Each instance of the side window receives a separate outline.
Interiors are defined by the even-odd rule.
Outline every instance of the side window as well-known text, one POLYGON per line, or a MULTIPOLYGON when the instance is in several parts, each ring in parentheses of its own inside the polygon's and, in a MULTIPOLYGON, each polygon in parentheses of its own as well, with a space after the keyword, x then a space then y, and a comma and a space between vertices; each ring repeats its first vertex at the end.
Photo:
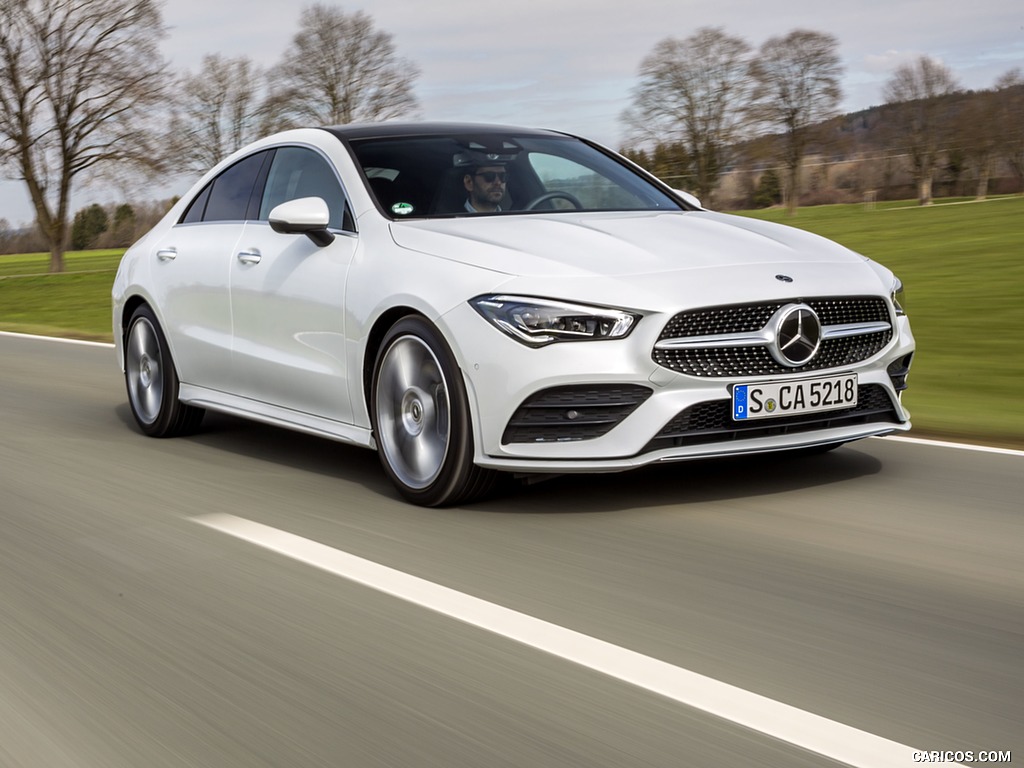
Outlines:
POLYGON ((272 209, 283 202, 306 197, 319 197, 327 203, 330 213, 329 228, 353 231, 354 226, 345 195, 336 175, 326 159, 313 150, 300 147, 285 147, 277 150, 271 166, 259 211, 259 220, 267 220, 272 209))
POLYGON ((244 220, 250 217, 250 203, 260 171, 267 157, 268 152, 261 152, 243 159, 222 172, 199 195, 186 212, 182 222, 202 221, 206 222, 244 220))

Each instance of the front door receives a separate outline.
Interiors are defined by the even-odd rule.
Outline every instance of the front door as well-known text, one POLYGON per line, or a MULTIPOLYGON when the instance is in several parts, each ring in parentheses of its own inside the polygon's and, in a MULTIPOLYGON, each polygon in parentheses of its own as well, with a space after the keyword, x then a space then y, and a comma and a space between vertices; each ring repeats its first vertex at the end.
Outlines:
POLYGON ((359 241, 345 213, 347 204, 340 182, 325 157, 304 146, 277 148, 270 170, 257 221, 247 221, 230 263, 231 304, 234 333, 231 358, 234 391, 243 396, 270 405, 346 423, 352 422, 346 366, 345 317, 344 297, 348 269, 359 241), (304 197, 322 197, 332 212, 331 231, 336 235, 331 245, 319 246, 305 235, 275 233, 266 221, 271 210, 280 203, 304 197))

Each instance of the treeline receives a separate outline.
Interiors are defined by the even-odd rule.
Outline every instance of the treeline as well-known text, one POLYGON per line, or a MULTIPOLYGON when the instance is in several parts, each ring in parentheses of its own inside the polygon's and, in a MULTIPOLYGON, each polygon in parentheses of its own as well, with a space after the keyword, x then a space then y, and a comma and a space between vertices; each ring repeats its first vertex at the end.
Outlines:
MULTIPOLYGON (((177 197, 164 200, 133 204, 119 203, 104 205, 92 204, 77 211, 72 221, 69 243, 69 250, 80 250, 126 248, 156 224, 177 200, 177 197)), ((0 218, 0 254, 48 252, 48 244, 36 227, 15 227, 8 220, 0 218)))
MULTIPOLYGON (((836 117, 814 126, 802 165, 803 186, 797 204, 815 205, 919 198, 919 184, 914 172, 914 149, 900 129, 903 104, 885 104, 836 117)), ((1024 83, 977 91, 963 91, 931 99, 942 130, 932 180, 933 197, 984 197, 989 194, 1024 194, 1024 83)), ((782 150, 782 136, 769 134, 740 142, 730 149, 732 161, 719 177, 714 196, 715 207, 729 210, 770 207, 784 203, 784 169, 778 159, 782 150)), ((692 190, 695 181, 682 143, 657 144, 649 148, 626 148, 622 151, 634 161, 675 186, 692 190)))
POLYGON ((638 84, 622 120, 632 129, 632 140, 623 153, 674 185, 691 191, 716 208, 780 199, 789 208, 838 193, 888 195, 907 184, 923 205, 931 201, 936 183, 957 187, 961 179, 973 178, 975 195, 985 197, 993 179, 1020 178, 1024 145, 1024 72, 1011 68, 988 91, 966 92, 948 67, 925 55, 897 67, 882 89, 883 107, 841 117, 840 113, 842 66, 837 52, 839 40, 826 33, 800 29, 769 39, 758 49, 720 28, 707 26, 684 39, 666 38, 641 62, 638 84))

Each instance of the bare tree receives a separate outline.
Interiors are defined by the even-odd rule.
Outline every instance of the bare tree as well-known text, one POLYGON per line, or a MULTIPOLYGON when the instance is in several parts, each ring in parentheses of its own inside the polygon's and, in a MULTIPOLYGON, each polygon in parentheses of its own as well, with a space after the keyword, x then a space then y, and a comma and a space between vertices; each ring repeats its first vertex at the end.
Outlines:
POLYGON ((308 123, 318 125, 345 124, 354 122, 386 120, 411 113, 418 107, 411 87, 419 72, 416 66, 397 56, 391 35, 374 29, 372 19, 361 11, 347 13, 337 8, 316 4, 303 10, 299 31, 280 63, 271 73, 275 86, 270 108, 278 127, 308 123))
POLYGON ((898 130, 904 139, 919 192, 919 204, 924 205, 931 204, 934 173, 939 163, 941 146, 948 139, 946 115, 947 104, 940 98, 956 93, 960 88, 950 69, 930 57, 921 56, 914 62, 899 66, 884 88, 884 96, 886 103, 900 106, 895 113, 898 130))
POLYGON ((174 170, 204 172, 227 156, 259 137, 265 131, 263 103, 266 97, 265 78, 262 70, 246 57, 228 58, 217 55, 206 55, 198 75, 186 74, 180 78, 175 110, 167 142, 169 162, 174 170))
POLYGON ((654 141, 659 145, 676 143, 682 145, 689 163, 696 194, 709 202, 727 161, 730 150, 742 137, 745 126, 744 112, 750 93, 748 70, 749 44, 739 38, 728 36, 721 28, 705 27, 683 40, 668 38, 659 42, 640 65, 640 82, 634 91, 632 108, 623 115, 639 138, 654 141))
POLYGON ((1021 184, 1021 191, 1024 191, 1024 72, 1019 68, 1014 68, 1000 76, 995 84, 999 107, 998 117, 992 127, 996 129, 999 135, 999 151, 1018 179, 1021 184))
POLYGON ((843 71, 837 52, 838 40, 830 34, 807 30, 795 30, 784 36, 771 38, 762 45, 750 68, 751 75, 756 83, 750 113, 754 119, 767 126, 775 126, 783 130, 783 159, 787 174, 785 188, 788 210, 791 215, 795 213, 800 192, 800 169, 810 138, 813 127, 837 115, 841 97, 840 80, 843 71))
POLYGON ((162 98, 165 65, 156 46, 164 31, 157 2, 149 0, 0 0, 0 163, 26 184, 35 211, 37 227, 51 253, 50 271, 61 272, 69 230, 69 201, 73 183, 84 173, 97 171, 105 164, 116 162, 151 163, 156 155, 147 123, 148 109, 162 98))

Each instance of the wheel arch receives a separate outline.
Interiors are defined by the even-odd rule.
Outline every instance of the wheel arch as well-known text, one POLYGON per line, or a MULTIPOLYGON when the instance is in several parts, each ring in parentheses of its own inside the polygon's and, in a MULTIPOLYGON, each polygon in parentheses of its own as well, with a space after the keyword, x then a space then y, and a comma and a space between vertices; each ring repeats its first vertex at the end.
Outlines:
POLYGON ((469 399, 475 443, 479 445, 482 437, 479 433, 479 425, 476 412, 477 406, 475 394, 466 373, 463 359, 457 346, 452 341, 450 329, 433 319, 425 312, 407 304, 402 304, 387 309, 374 321, 368 334, 361 363, 360 396, 353 396, 353 402, 361 401, 365 409, 366 425, 372 427, 371 404, 372 379, 377 358, 384 338, 389 330, 394 324, 407 317, 419 317, 428 323, 439 333, 451 352, 462 375, 469 399))
POLYGON ((149 306, 152 311, 152 305, 147 301, 145 297, 139 294, 134 294, 126 298, 120 309, 120 314, 117 319, 119 332, 118 337, 114 339, 118 354, 118 360, 122 373, 125 369, 125 347, 127 338, 128 328, 131 318, 137 309, 143 305, 149 306))
POLYGON ((142 295, 134 294, 126 299, 121 311, 120 325, 122 340, 125 336, 128 329, 128 324, 132 316, 138 307, 142 305, 148 305, 152 311, 152 306, 142 295))
MULTIPOLYGON (((497 483, 499 473, 476 465, 477 428, 471 389, 460 359, 443 325, 411 307, 395 307, 382 314, 373 325, 368 335, 364 361, 365 393, 371 428, 382 466, 406 501, 425 506, 444 506, 471 501, 486 495, 497 483), (421 442, 436 443, 427 436, 434 417, 420 418, 416 410, 406 411, 406 399, 435 403, 437 395, 435 385, 442 390, 447 409, 447 430, 442 437, 445 454, 425 461, 415 458, 410 461, 401 446, 410 438, 431 454, 436 447, 421 442), (414 365, 413 383, 404 374, 395 379, 385 371, 395 370, 389 351, 403 345, 400 355, 405 355, 411 339, 412 346, 423 347, 433 364, 414 365), (394 417, 399 412, 409 413, 419 428, 402 425, 407 419, 394 417), (384 391, 387 403, 377 412, 381 401, 378 391, 384 391), (394 381, 401 381, 398 391, 391 386, 394 381), (388 352, 383 361, 377 360, 386 348, 388 352), (395 391, 405 394, 400 398, 393 396, 395 391)), ((422 413, 441 412, 433 407, 424 407, 422 413)))
POLYGON ((173 356, 157 315, 152 306, 141 297, 135 296, 125 304, 131 306, 122 339, 122 360, 131 411, 139 428, 148 436, 162 438, 191 434, 200 427, 205 409, 184 403, 179 397, 179 380, 173 356), (146 325, 149 330, 141 330, 136 344, 135 329, 146 325))
POLYGON ((380 347, 387 332, 393 325, 405 317, 412 316, 418 316, 429 322, 431 321, 420 311, 410 306, 402 305, 390 308, 383 312, 372 325, 368 334, 363 356, 361 376, 362 388, 362 399, 368 419, 372 409, 370 401, 372 386, 372 377, 380 347))

